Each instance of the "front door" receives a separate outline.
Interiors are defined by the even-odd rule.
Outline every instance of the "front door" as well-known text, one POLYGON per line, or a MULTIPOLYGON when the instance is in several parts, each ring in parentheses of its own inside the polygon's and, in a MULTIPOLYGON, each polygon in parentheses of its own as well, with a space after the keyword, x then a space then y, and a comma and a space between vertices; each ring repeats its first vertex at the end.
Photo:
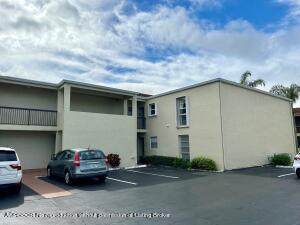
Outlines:
POLYGON ((138 162, 140 162, 142 157, 144 156, 144 137, 142 136, 138 136, 137 141, 137 150, 138 162))

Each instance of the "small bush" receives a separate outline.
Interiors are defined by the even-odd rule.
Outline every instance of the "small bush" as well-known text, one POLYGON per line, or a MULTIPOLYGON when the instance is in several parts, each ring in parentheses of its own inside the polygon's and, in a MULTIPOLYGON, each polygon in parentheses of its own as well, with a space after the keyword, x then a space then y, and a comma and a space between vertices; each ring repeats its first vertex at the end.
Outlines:
POLYGON ((108 154, 107 157, 108 162, 111 166, 111 167, 115 168, 113 167, 118 167, 120 164, 121 159, 120 158, 118 154, 108 154))
POLYGON ((277 166, 275 165, 289 166, 291 163, 291 159, 290 155, 286 153, 281 153, 283 154, 274 154, 272 158, 271 159, 271 164, 277 166))
POLYGON ((196 157, 198 158, 194 158, 191 162, 191 167, 195 169, 211 170, 213 171, 217 170, 217 167, 215 162, 211 159, 204 157, 196 157))

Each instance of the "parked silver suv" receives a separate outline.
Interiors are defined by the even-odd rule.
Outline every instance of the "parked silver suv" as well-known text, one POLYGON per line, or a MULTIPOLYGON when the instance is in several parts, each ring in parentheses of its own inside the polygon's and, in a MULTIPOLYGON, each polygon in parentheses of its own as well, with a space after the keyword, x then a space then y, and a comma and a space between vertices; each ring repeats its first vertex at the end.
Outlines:
POLYGON ((4 147, 0 147, 0 188, 13 188, 13 190, 17 193, 19 193, 22 185, 22 173, 20 161, 17 154, 14 149, 4 147))
POLYGON ((55 155, 52 155, 51 160, 47 167, 47 173, 48 177, 56 176, 63 177, 66 184, 71 184, 74 179, 83 178, 92 178, 97 177, 100 181, 104 182, 106 178, 108 169, 107 164, 107 160, 105 154, 101 150, 95 149, 91 149, 80 148, 76 149, 71 149, 65 150, 60 152, 55 155))

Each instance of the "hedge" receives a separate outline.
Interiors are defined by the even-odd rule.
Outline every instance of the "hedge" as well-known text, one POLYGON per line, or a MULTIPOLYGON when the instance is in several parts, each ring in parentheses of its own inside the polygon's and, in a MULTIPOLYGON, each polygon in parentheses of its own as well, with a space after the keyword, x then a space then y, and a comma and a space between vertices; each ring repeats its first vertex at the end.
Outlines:
POLYGON ((180 158, 175 157, 159 156, 146 156, 142 158, 142 162, 146 164, 156 165, 160 165, 176 167, 181 168, 188 168, 190 167, 190 163, 188 160, 184 160, 180 158))
POLYGON ((175 157, 159 156, 147 156, 142 158, 142 162, 146 164, 157 165, 171 166, 174 167, 187 169, 186 168, 202 169, 205 170, 217 170, 217 167, 215 162, 211 159, 203 157, 199 157, 195 158, 190 162, 190 161, 175 157))

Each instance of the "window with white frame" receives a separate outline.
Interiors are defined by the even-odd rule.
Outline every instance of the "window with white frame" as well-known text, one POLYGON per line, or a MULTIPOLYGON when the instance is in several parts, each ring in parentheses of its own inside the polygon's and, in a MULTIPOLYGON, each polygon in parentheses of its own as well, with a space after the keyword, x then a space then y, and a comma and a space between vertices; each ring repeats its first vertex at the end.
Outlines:
POLYGON ((158 147, 157 138, 157 136, 154 136, 150 137, 150 147, 151 149, 156 148, 158 147))
POLYGON ((148 115, 151 116, 156 116, 157 114, 157 107, 156 103, 152 103, 148 105, 148 115))
POLYGON ((181 158, 185 160, 190 160, 190 156, 189 143, 189 135, 179 135, 179 140, 180 150, 181 158))
POLYGON ((188 126, 188 118, 187 97, 185 96, 181 97, 176 99, 177 118, 177 125, 178 127, 183 126, 188 126))

